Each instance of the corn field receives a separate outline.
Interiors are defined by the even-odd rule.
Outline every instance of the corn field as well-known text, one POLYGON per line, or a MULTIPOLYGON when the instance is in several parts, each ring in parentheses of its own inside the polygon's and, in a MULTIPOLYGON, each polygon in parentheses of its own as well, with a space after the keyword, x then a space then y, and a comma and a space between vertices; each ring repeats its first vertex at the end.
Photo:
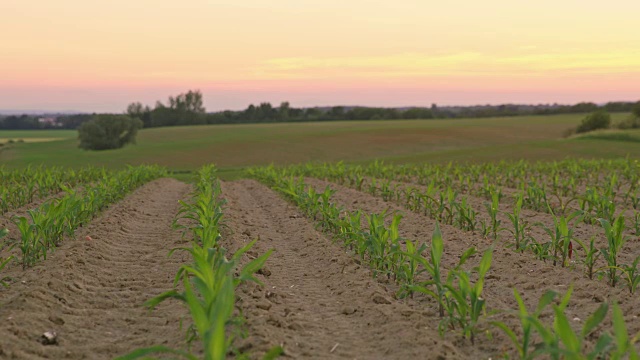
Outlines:
MULTIPOLYGON (((573 160, 533 163, 523 161, 485 164, 397 165, 375 162, 365 166, 335 163, 249 168, 243 180, 221 181, 213 164, 196 171, 191 185, 168 179, 168 170, 155 166, 130 167, 116 172, 93 168, 74 170, 42 167, 0 172, 0 204, 7 229, 0 230, 0 315, 15 308, 12 292, 39 281, 28 273, 54 271, 58 262, 124 262, 123 241, 109 245, 115 255, 89 251, 119 234, 133 247, 137 261, 122 264, 137 269, 117 289, 131 287, 155 273, 159 278, 118 306, 136 307, 137 321, 127 315, 127 323, 161 324, 156 331, 174 336, 163 341, 151 324, 128 337, 135 339, 108 356, 117 359, 170 358, 215 360, 229 358, 420 358, 637 359, 640 324, 637 320, 640 249, 640 163, 627 159, 611 160, 573 160), (140 249, 152 237, 162 238, 151 249, 158 252, 152 257, 140 249), (140 228, 125 225, 128 217, 136 218, 140 228), (162 202, 163 196, 173 196, 171 202, 162 202)), ((0 340, 0 352, 15 356, 45 349, 45 345, 19 350, 0 340)), ((0 329, 16 337, 9 341, 22 344, 17 325, 0 329)), ((74 276, 64 279, 65 288, 82 289, 74 276)), ((68 313, 71 302, 56 293, 54 297, 68 313)), ((66 352, 74 346, 63 340, 57 345, 66 352)), ((104 278, 119 277, 103 267, 104 278)))

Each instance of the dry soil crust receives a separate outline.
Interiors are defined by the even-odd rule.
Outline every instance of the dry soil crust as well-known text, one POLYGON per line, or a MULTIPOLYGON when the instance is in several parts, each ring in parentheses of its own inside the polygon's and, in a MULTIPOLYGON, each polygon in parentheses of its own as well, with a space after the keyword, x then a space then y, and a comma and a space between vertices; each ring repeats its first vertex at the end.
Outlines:
POLYGON ((178 302, 168 302, 151 313, 141 306, 144 301, 170 288, 173 277, 184 259, 179 254, 167 259, 167 252, 181 241, 179 233, 170 230, 171 223, 178 210, 178 200, 187 196, 191 186, 172 179, 160 179, 145 185, 124 200, 112 206, 87 227, 78 231, 76 238, 67 241, 44 261, 32 268, 15 274, 21 279, 7 289, 0 289, 0 358, 14 359, 110 359, 140 347, 162 344, 177 348, 182 345, 183 333, 179 328, 180 318, 188 314, 178 302), (46 346, 39 343, 39 337, 46 331, 56 331, 60 344, 46 346))
POLYGON ((230 247, 238 247, 256 238, 260 238, 251 255, 255 256, 271 249, 276 249, 267 263, 264 275, 260 277, 266 287, 242 286, 239 293, 240 306, 247 319, 249 336, 240 346, 256 355, 275 345, 282 344, 287 357, 310 359, 331 359, 335 358, 366 359, 467 359, 449 343, 440 339, 433 323, 427 322, 421 313, 394 299, 389 291, 373 279, 368 269, 359 265, 343 249, 316 230, 311 222, 303 217, 296 207, 290 204, 264 185, 251 180, 222 183, 222 191, 228 202, 225 213, 229 233, 225 240, 231 243, 230 247))

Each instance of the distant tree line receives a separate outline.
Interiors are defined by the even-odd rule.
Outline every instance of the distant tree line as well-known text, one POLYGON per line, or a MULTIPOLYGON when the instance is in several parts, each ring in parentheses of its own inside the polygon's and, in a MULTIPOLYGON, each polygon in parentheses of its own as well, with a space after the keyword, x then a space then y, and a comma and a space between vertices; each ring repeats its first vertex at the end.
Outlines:
POLYGON ((77 129, 81 124, 90 120, 95 114, 74 114, 70 115, 49 115, 55 118, 55 123, 41 122, 42 116, 26 115, 18 115, 4 116, 0 115, 0 130, 20 130, 43 129, 77 129))
MULTIPOLYGON (((416 107, 394 108, 347 106, 300 108, 291 107, 289 102, 283 102, 277 107, 268 102, 248 106, 245 110, 235 111, 230 110, 208 113, 203 105, 202 93, 196 90, 169 97, 167 104, 158 101, 153 108, 138 102, 131 103, 126 110, 126 114, 132 118, 141 120, 144 128, 191 125, 290 122, 352 120, 432 119, 474 118, 531 115, 541 115, 583 113, 589 113, 599 110, 610 112, 631 112, 634 106, 640 102, 610 102, 601 106, 590 102, 583 102, 572 105, 550 104, 525 105, 517 104, 466 106, 438 106, 434 104, 429 107, 416 107)), ((52 124, 39 121, 40 117, 27 115, 0 117, 0 129, 76 129, 82 124, 92 119, 95 114, 56 115, 56 123, 52 124)))

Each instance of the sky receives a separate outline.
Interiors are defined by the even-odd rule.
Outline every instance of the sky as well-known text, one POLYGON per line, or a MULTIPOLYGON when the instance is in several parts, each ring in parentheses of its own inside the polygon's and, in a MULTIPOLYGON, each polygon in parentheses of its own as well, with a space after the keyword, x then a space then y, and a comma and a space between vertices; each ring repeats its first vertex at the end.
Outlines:
POLYGON ((150 105, 191 89, 202 90, 207 110, 242 109, 251 103, 289 101, 292 106, 358 105, 379 106, 462 105, 512 103, 572 103, 583 101, 639 100, 640 91, 640 1, 636 0, 394 0, 239 0, 231 1, 203 0, 0 0, 0 109, 29 109, 121 112, 134 100, 150 105))

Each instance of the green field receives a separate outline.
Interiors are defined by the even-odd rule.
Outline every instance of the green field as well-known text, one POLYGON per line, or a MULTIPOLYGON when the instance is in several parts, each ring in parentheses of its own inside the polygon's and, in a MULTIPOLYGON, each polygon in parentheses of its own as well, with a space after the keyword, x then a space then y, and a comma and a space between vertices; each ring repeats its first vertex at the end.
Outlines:
MULTIPOLYGON (((171 127, 141 130, 138 136, 138 144, 117 150, 97 152, 83 151, 77 147, 77 133, 73 131, 0 131, 0 139, 59 138, 58 141, 24 143, 14 144, 0 152, 0 162, 11 169, 33 164, 44 164, 76 167, 90 164, 118 169, 126 164, 159 164, 178 171, 192 170, 206 163, 216 163, 224 174, 231 175, 246 166, 270 164, 288 164, 312 161, 344 161, 358 163, 379 159, 398 163, 465 161, 471 162, 520 159, 541 160, 563 159, 567 157, 610 158, 629 155, 640 157, 640 142, 609 135, 562 139, 564 131, 577 125, 585 115, 531 116, 477 119, 370 121, 357 121, 171 127)), ((625 118, 627 114, 613 114, 613 123, 625 118)))

